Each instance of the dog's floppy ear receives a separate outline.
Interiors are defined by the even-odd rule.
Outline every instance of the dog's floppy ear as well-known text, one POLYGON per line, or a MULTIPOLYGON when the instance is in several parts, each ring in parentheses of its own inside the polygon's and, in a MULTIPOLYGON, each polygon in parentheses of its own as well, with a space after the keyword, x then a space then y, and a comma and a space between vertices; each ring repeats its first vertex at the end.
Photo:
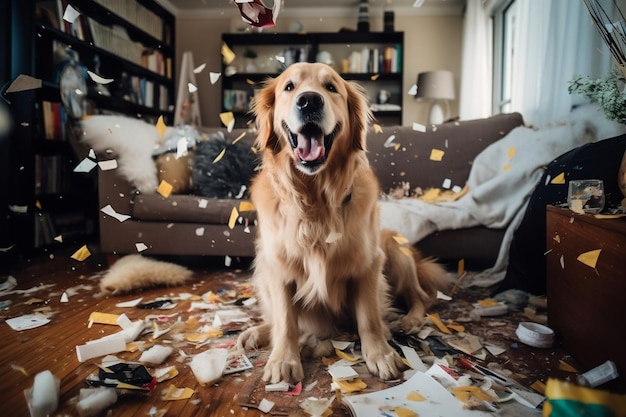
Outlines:
POLYGON ((372 114, 369 108, 369 102, 365 90, 362 85, 351 81, 346 81, 346 85, 348 96, 348 107, 350 126, 350 136, 354 141, 353 145, 355 149, 366 150, 366 137, 369 123, 373 118, 372 114))
POLYGON ((275 93, 276 79, 269 79, 264 82, 263 87, 253 98, 251 105, 252 112, 255 116, 256 125, 258 130, 256 145, 261 152, 266 148, 277 148, 279 145, 279 140, 274 130, 273 122, 274 118, 275 93))

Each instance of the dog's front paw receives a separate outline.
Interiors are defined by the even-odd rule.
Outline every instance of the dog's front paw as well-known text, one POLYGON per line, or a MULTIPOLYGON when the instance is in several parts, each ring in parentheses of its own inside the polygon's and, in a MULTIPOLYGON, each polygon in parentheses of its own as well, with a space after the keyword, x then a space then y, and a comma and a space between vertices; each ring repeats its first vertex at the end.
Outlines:
POLYGON ((281 381, 292 382, 300 381, 304 378, 304 374, 300 358, 297 354, 293 355, 280 353, 273 351, 264 369, 263 380, 272 383, 277 383, 281 381))
POLYGON ((364 357, 369 371, 383 380, 388 380, 400 378, 403 370, 408 369, 399 355, 390 347, 387 349, 380 349, 375 352, 371 352, 364 357))
POLYGON ((423 327, 424 321, 422 316, 413 315, 409 314, 402 318, 400 322, 400 326, 403 332, 407 334, 414 334, 418 332, 423 327))
POLYGON ((267 324, 263 324, 258 326, 250 328, 242 332, 239 336, 237 340, 237 347, 240 349, 252 350, 264 346, 269 345, 270 341, 270 329, 267 324))

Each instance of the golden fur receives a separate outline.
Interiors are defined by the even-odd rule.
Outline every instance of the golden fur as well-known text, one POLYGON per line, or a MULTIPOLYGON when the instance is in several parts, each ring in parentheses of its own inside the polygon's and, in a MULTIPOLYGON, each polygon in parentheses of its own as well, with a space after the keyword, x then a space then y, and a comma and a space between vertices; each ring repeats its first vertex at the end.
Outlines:
POLYGON ((358 85, 344 80, 328 65, 299 63, 289 66, 280 76, 267 82, 253 102, 258 130, 257 146, 262 152, 262 167, 251 187, 251 196, 257 210, 259 222, 254 269, 254 278, 264 315, 264 323, 243 332, 238 345, 249 348, 272 344, 272 350, 262 378, 274 383, 281 380, 296 381, 303 379, 300 347, 318 355, 331 353, 329 340, 343 331, 358 331, 365 361, 370 371, 384 379, 397 378, 403 367, 401 357, 386 343, 391 331, 383 320, 396 299, 409 310, 401 326, 408 331, 422 324, 425 310, 445 281, 445 271, 434 262, 422 259, 416 251, 412 253, 394 239, 395 232, 380 231, 377 204, 379 185, 366 156, 366 132, 371 115, 364 94, 358 85), (383 266, 389 271, 389 280, 384 279, 383 266))

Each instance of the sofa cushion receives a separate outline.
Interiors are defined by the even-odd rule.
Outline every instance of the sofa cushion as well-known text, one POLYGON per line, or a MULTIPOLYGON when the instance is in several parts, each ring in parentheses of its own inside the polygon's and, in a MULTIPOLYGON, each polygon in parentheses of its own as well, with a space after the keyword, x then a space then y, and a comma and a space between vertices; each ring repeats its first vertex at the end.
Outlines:
POLYGON ((132 218, 139 220, 150 221, 196 223, 227 225, 234 207, 249 221, 253 221, 256 217, 255 212, 249 211, 242 212, 242 203, 249 203, 245 200, 204 198, 190 195, 171 195, 166 199, 158 194, 139 194, 134 197, 132 208, 132 218))
POLYGON ((514 128, 523 124, 523 117, 518 113, 498 115, 485 119, 446 123, 441 125, 428 127, 426 132, 418 132, 409 127, 396 127, 384 128, 381 133, 369 131, 367 143, 369 160, 381 184, 382 191, 387 193, 392 189, 400 188, 403 182, 408 182, 411 188, 442 188, 463 187, 469 175, 473 159, 488 146, 506 135, 514 128), (440 161, 431 159, 432 150, 444 151, 440 161), (390 141, 392 135, 396 136, 390 141))

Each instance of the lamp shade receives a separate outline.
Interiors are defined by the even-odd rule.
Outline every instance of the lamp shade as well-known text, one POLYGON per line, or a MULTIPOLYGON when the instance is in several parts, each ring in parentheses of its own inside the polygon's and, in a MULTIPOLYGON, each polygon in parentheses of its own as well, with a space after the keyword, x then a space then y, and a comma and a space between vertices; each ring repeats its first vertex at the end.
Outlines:
POLYGON ((448 100, 453 100, 455 97, 453 75, 451 71, 441 70, 424 72, 418 74, 417 83, 417 91, 416 98, 421 99, 448 100))

